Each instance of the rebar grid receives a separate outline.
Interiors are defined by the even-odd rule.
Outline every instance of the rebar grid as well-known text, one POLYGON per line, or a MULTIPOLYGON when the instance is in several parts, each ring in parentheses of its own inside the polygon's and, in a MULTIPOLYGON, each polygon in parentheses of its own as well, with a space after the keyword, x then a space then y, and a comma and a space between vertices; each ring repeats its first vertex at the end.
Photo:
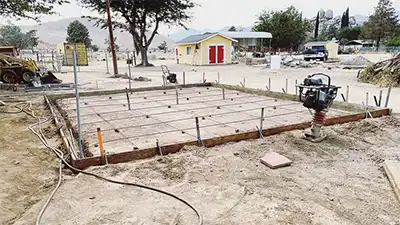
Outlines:
MULTIPOLYGON (((141 93, 156 92, 156 91, 144 91, 142 92, 134 92, 133 96, 131 93, 131 99, 140 99, 144 97, 150 98, 155 97, 160 97, 170 95, 172 93, 152 95, 150 94, 143 94, 141 93)), ((109 94, 112 95, 121 95, 121 97, 114 97, 111 99, 102 99, 94 100, 93 101, 93 97, 97 97, 98 96, 81 97, 80 100, 82 100, 91 99, 92 101, 91 102, 95 101, 99 101, 104 102, 118 100, 125 100, 126 98, 120 94, 109 94)), ((211 93, 216 92, 223 93, 217 88, 211 88, 210 86, 210 90, 206 90, 205 93, 211 93)), ((181 94, 195 94, 199 92, 198 90, 196 91, 192 91, 188 92, 184 91, 185 92, 178 92, 181 94)), ((163 92, 174 91, 173 93, 175 96, 175 89, 170 89, 168 90, 157 90, 158 93, 159 92, 163 92)), ((68 104, 72 104, 75 102, 70 103, 69 101, 65 103, 68 104)), ((231 91, 237 93, 241 93, 238 91, 231 91)), ((129 90, 128 88, 128 93, 130 93, 129 90)), ((181 91, 184 90, 183 87, 181 91)), ((106 95, 101 95, 102 97, 106 95)), ((187 88, 190 89, 192 88, 187 88)))
MULTIPOLYGON (((246 109, 242 110, 227 112, 216 113, 205 115, 202 116, 214 116, 232 114, 237 113, 241 113, 251 111, 258 110, 262 107, 258 107, 256 108, 246 109)), ((161 112, 149 114, 146 114, 147 117, 148 115, 151 119, 153 115, 154 116, 166 114, 167 114, 184 112, 188 110, 182 109, 184 110, 178 110, 166 112, 161 112)), ((107 120, 109 121, 117 121, 121 120, 130 119, 144 118, 145 116, 141 115, 139 116, 135 116, 123 117, 112 119, 107 120)), ((169 122, 175 122, 193 119, 195 117, 189 117, 185 118, 179 118, 181 119, 166 121, 169 122)), ((191 110, 204 109, 208 109, 217 108, 214 106, 206 106, 208 107, 194 108, 189 109, 191 110)), ((275 107, 280 108, 284 106, 298 105, 297 104, 299 103, 288 103, 286 104, 282 104, 275 107)), ((82 125, 86 125, 90 124, 99 123, 103 121, 94 121, 92 122, 82 123, 82 125)), ((273 105, 264 105, 265 108, 274 107, 273 105)), ((252 103, 254 102, 246 102, 242 103, 239 103, 244 105, 245 104, 252 103)), ((140 127, 148 125, 146 124, 142 125, 137 125, 136 127, 140 127)), ((220 107, 223 107, 228 105, 220 105, 220 107)), ((261 100, 264 101, 271 101, 269 100, 261 100)), ((149 124, 152 125, 157 125, 155 124, 149 124)), ((136 126, 129 126, 131 127, 135 127, 136 126)), ((124 128, 128 128, 130 127, 126 127, 124 128)))
MULTIPOLYGON (((191 128, 180 129, 168 131, 155 132, 153 133, 148 133, 140 135, 130 136, 126 138, 132 139, 140 137, 156 135, 161 134, 178 132, 185 131, 196 130, 196 126, 191 128)), ((266 117, 264 115, 264 120, 267 118, 272 118, 282 116, 292 115, 302 113, 308 113, 308 111, 300 110, 301 111, 296 111, 288 113, 284 113, 275 115, 273 115, 266 117)), ((224 124, 232 124, 242 122, 252 121, 256 120, 258 121, 261 119, 259 118, 250 118, 252 119, 238 120, 227 122, 224 124)), ((108 143, 117 141, 124 140, 124 138, 116 138, 118 139, 113 139, 105 141, 102 142, 104 143, 108 143)), ((209 125, 201 126, 201 128, 208 128, 222 125, 220 124, 211 124, 209 125)), ((258 108, 258 109, 262 110, 259 108, 258 108)))
MULTIPOLYGON (((92 105, 88 103, 90 102, 83 102, 88 104, 85 106, 80 107, 81 109, 93 107, 116 106, 118 105, 122 105, 125 103, 120 103, 106 104, 92 105)), ((192 96, 186 96, 182 98, 178 98, 181 99, 189 98, 191 99, 195 99, 207 97, 212 97, 223 96, 220 94, 216 94, 214 95, 210 95, 192 96)), ((166 101, 176 100, 176 97, 172 98, 158 100, 154 100, 157 102, 166 101)), ((146 101, 140 101, 132 102, 131 100, 130 105, 133 105, 139 103, 146 103, 146 101)), ((121 101, 125 100, 126 102, 126 98, 122 98, 120 99, 110 99, 113 101, 121 101)), ((193 102, 189 103, 183 103, 180 105, 186 105, 195 104, 198 102, 193 103, 193 102)), ((68 109, 64 111, 72 111, 75 109, 68 109)), ((147 97, 147 100, 152 100, 151 97, 147 97)), ((132 99, 131 97, 130 99, 132 99)), ((156 107, 155 105, 154 107, 156 107)))
MULTIPOLYGON (((211 124, 201 126, 201 128, 221 127, 226 126, 220 132, 232 132, 258 130, 259 122, 263 123, 274 122, 270 126, 288 125, 291 121, 278 121, 272 119, 297 114, 308 114, 308 109, 298 110, 292 109, 284 106, 300 105, 302 103, 285 100, 277 100, 281 102, 276 103, 276 99, 270 97, 254 95, 237 91, 229 91, 224 101, 223 97, 223 89, 219 90, 206 90, 204 88, 189 92, 180 92, 180 99, 190 98, 192 99, 222 96, 221 98, 204 101, 192 102, 185 102, 178 105, 172 103, 176 98, 176 89, 171 89, 170 93, 151 96, 147 94, 137 95, 132 96, 131 100, 142 99, 146 96, 147 101, 131 102, 131 104, 156 102, 158 106, 151 106, 129 110, 125 107, 120 110, 102 112, 98 113, 94 108, 105 106, 121 105, 124 103, 113 104, 95 105, 89 104, 87 108, 91 108, 94 113, 90 113, 82 116, 98 115, 101 120, 84 123, 81 125, 87 125, 106 122, 112 127, 101 131, 105 133, 117 130, 122 136, 103 141, 109 143, 126 140, 126 141, 137 147, 138 142, 142 142, 143 137, 171 133, 177 133, 187 135, 186 137, 182 136, 183 139, 187 138, 195 140, 197 138, 195 134, 196 128, 194 121, 192 127, 189 120, 194 120, 196 114, 198 118, 206 117, 211 124), (155 122, 138 125, 117 127, 112 125, 112 121, 135 119, 149 118, 155 122), (191 108, 187 107, 182 109, 162 112, 158 112, 146 114, 145 110, 163 108, 168 106, 177 107, 181 105, 189 105, 203 103, 205 106, 191 108), (265 116, 261 122, 261 116, 251 113, 253 111, 260 111, 262 108, 269 109, 273 108, 279 110, 285 110, 286 112, 273 115, 265 116), (174 113, 182 113, 193 114, 189 117, 162 121, 164 117, 153 117, 159 115, 173 114, 174 113), (160 125, 162 124, 165 130, 152 132, 151 128, 140 130, 138 135, 129 135, 134 133, 125 131, 134 129, 160 125), (227 122, 222 122, 221 119, 211 117, 226 115, 234 115, 240 114, 246 118, 229 121, 230 117, 227 122), (103 114, 119 113, 129 111, 134 115, 121 117, 113 119, 105 119, 103 114), (218 108, 224 112, 209 113, 205 111, 203 116, 199 115, 201 112, 194 112, 197 110, 217 109, 218 108), (231 106, 246 107, 247 104, 254 104, 258 107, 236 110, 231 106), (182 121, 189 121, 188 124, 184 123, 184 128, 179 128, 178 124, 169 124, 182 121), (156 96, 175 96, 172 98, 166 98, 158 100, 151 100, 156 96), (254 126, 247 128, 247 121, 259 121, 254 126), (197 93, 200 92, 205 95, 184 96, 188 93, 197 93), (210 92, 220 92, 219 94, 213 95, 209 95, 210 92), (231 102, 231 98, 237 101, 231 102), (238 97, 238 93, 243 95, 238 97), (225 104, 218 104, 219 102, 225 104)), ((125 101, 125 97, 109 99, 111 101, 125 101)), ((85 135, 91 135, 97 132, 85 132, 85 135)), ((346 111, 332 109, 336 111, 343 113, 346 111)), ((213 134, 213 136, 218 136, 218 134, 213 134)))
MULTIPOLYGON (((159 112, 161 113, 147 114, 148 115, 152 115, 167 114, 180 112, 183 110, 173 110, 175 111, 159 112)), ((133 110, 146 110, 151 109, 160 108, 163 106, 154 106, 150 107, 146 107, 135 109, 133 110)), ((265 99, 263 100, 256 100, 242 103, 242 104, 246 104, 250 103, 266 101, 273 101, 269 99, 265 99)), ((117 110, 113 111, 108 111, 100 113, 103 114, 101 115, 116 113, 123 112, 120 110, 117 110)), ((195 110, 208 109, 212 107, 207 106, 205 107, 199 107, 191 108, 191 110, 195 110)), ((91 116, 98 115, 95 113, 88 113, 90 114, 81 115, 81 117, 91 116)), ((221 107, 226 106, 235 105, 239 103, 229 103, 231 104, 226 104, 220 105, 221 107)), ((73 115, 69 117, 71 118, 75 118, 77 116, 73 115)), ((121 119, 127 119, 132 117, 128 117, 122 118, 121 116, 121 119)), ((246 96, 248 97, 240 97, 243 98, 254 98, 254 97, 250 97, 246 96)), ((206 103, 209 101, 203 101, 199 103, 206 103)), ((197 104, 200 102, 193 102, 195 103, 190 103, 193 104, 197 104)), ((260 99, 262 97, 256 97, 256 98, 260 99)), ((183 105, 185 104, 181 104, 179 106, 183 105)), ((214 101, 216 100, 212 100, 210 101, 214 101)), ((190 104, 186 104, 184 105, 188 105, 190 104)), ((300 103, 295 103, 298 104, 300 103)), ((172 103, 171 106, 173 105, 172 103)))
MULTIPOLYGON (((240 97, 234 98, 234 100, 248 98, 256 98, 261 99, 259 98, 264 98, 266 97, 258 96, 242 96, 244 97, 240 97)), ((144 107, 135 109, 133 110, 145 110, 157 108, 159 108, 162 106, 152 106, 148 107, 144 107)), ((121 112, 121 110, 113 110, 115 111, 109 111, 103 112, 100 114, 106 115, 104 114, 109 114, 121 112)), ((198 104, 199 102, 190 102, 188 103, 182 103, 178 105, 187 105, 198 104)), ((80 116, 83 117, 97 115, 96 113, 91 113, 82 115, 80 116)), ((213 100, 206 101, 202 101, 199 103, 206 103, 212 101, 220 101, 215 99, 213 100)), ((198 108, 191 108, 195 110, 200 109, 205 109, 209 107, 200 107, 198 108)), ((236 103, 231 103, 230 105, 234 105, 238 103, 236 103)), ((156 101, 157 103, 161 103, 160 101, 156 101)), ((265 100, 258 100, 261 101, 267 101, 265 100)), ((244 102, 247 103, 253 103, 251 102, 244 102)), ((179 112, 177 111, 170 111, 173 112, 179 112)), ((76 116, 70 116, 72 118, 76 116)), ((174 105, 176 104, 171 104, 171 106, 174 105)), ((225 106, 229 105, 227 103, 225 106)), ((220 105, 223 106, 224 106, 224 105, 220 105)), ((220 100, 222 100, 221 98, 220 100)), ((179 111, 181 111, 180 109, 179 111)))

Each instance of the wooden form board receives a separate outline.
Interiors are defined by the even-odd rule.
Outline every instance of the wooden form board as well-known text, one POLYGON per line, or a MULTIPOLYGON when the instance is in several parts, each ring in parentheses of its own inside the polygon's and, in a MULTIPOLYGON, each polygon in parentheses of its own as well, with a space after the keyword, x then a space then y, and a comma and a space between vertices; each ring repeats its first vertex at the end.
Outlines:
MULTIPOLYGON (((107 162, 113 164, 127 162, 141 159, 150 158, 160 154, 159 149, 155 148, 148 148, 150 149, 136 150, 124 152, 107 156, 107 162)), ((207 139, 202 140, 205 147, 212 147, 231 142, 236 142, 244 140, 256 139, 259 138, 259 131, 250 131, 242 133, 207 139)), ((263 129, 262 133, 264 137, 277 134, 288 131, 310 128, 312 122, 305 122, 301 123, 271 128, 263 129)), ((358 121, 366 118, 366 113, 358 113, 355 114, 331 118, 328 118, 325 122, 326 126, 337 124, 342 124, 344 123, 358 121)), ((98 156, 89 158, 76 160, 72 160, 72 165, 77 168, 84 169, 93 166, 103 165, 104 159, 98 156)), ((160 147, 163 155, 179 152, 184 146, 197 145, 197 141, 169 145, 160 147)), ((375 118, 385 116, 390 114, 390 109, 380 109, 369 112, 375 118)))
POLYGON ((390 160, 385 160, 384 165, 384 169, 390 182, 396 196, 396 197, 400 203, 400 161, 390 160))

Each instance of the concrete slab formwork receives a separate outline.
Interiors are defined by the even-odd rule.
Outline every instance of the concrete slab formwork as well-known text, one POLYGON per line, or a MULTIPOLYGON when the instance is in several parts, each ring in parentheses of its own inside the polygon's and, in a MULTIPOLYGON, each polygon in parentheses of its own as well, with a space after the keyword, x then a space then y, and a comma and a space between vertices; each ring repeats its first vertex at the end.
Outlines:
MULTIPOLYGON (((87 143, 88 150, 94 157, 85 161, 80 167, 101 164, 104 160, 99 160, 100 152, 97 136, 97 128, 101 128, 104 147, 111 161, 119 162, 142 158, 179 151, 184 145, 196 144, 199 137, 205 146, 211 146, 228 142, 249 139, 258 137, 261 124, 261 109, 264 108, 264 115, 262 125, 264 135, 269 135, 295 129, 303 129, 309 127, 312 116, 309 110, 302 106, 301 102, 282 99, 270 94, 267 96, 259 95, 256 90, 220 85, 202 85, 198 87, 182 87, 152 90, 151 88, 138 92, 133 90, 128 94, 130 106, 129 110, 127 94, 122 92, 115 94, 110 93, 81 97, 81 127, 83 138, 87 143), (199 121, 200 136, 198 137, 195 120, 196 116, 199 121), (162 148, 157 148, 157 139, 159 144, 162 148)), ((327 121, 328 125, 357 120, 365 117, 365 113, 354 114, 359 108, 346 107, 330 108, 327 121), (342 110, 351 108, 352 110, 342 110)), ((64 98, 57 101, 59 107, 72 127, 76 127, 76 117, 75 98, 64 98)), ((376 112, 372 111, 373 115, 380 116, 389 114, 389 110, 376 112)))

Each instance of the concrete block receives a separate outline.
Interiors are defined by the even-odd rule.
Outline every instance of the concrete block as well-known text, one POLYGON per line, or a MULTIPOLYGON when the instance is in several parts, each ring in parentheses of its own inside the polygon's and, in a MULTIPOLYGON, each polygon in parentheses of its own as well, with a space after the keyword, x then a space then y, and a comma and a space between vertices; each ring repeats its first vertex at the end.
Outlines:
POLYGON ((284 156, 281 155, 275 152, 270 152, 266 154, 261 158, 261 163, 273 169, 279 168, 291 165, 292 161, 284 156))
POLYGON ((399 201, 400 201, 400 161, 390 160, 385 160, 384 165, 384 169, 390 182, 396 196, 399 201))

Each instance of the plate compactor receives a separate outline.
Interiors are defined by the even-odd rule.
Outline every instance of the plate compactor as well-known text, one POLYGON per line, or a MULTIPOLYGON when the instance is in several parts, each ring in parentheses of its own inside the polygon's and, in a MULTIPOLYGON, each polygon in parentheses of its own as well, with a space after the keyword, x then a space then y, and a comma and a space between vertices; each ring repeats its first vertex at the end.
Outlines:
POLYGON ((328 75, 321 73, 317 73, 307 76, 309 77, 305 78, 303 84, 296 85, 299 89, 299 100, 303 102, 303 106, 311 110, 314 110, 313 119, 311 125, 311 132, 305 134, 304 138, 310 141, 315 142, 320 142, 327 137, 321 131, 322 126, 324 125, 327 113, 337 95, 338 90, 340 87, 331 84, 331 79, 328 75), (324 80, 327 80, 327 83, 324 83, 324 80), (323 80, 321 77, 327 78, 323 80))

